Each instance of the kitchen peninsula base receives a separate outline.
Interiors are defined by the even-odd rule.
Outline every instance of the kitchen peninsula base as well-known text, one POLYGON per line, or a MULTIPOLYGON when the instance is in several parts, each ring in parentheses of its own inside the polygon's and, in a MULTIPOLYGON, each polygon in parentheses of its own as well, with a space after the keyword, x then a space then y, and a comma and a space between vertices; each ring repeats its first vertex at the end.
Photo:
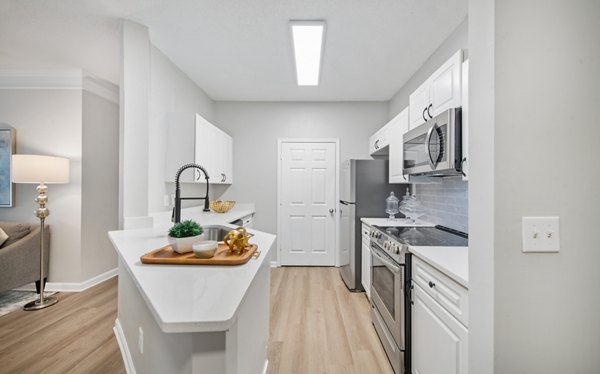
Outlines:
POLYGON ((116 333, 128 373, 266 373, 267 363, 270 270, 269 263, 265 262, 259 271, 238 311, 238 315, 233 325, 226 331, 186 333, 164 333, 156 323, 129 274, 119 266, 118 308, 119 312, 115 327, 116 333), (139 338, 141 330, 143 336, 139 338))
POLYGON ((276 236, 253 230, 253 241, 261 251, 260 257, 240 266, 165 265, 152 265, 142 264, 139 259, 149 248, 161 247, 166 240, 163 230, 147 230, 113 231, 108 234, 119 255, 118 316, 115 325, 115 331, 128 373, 186 373, 261 374, 267 372, 267 349, 269 329, 270 251, 276 236))

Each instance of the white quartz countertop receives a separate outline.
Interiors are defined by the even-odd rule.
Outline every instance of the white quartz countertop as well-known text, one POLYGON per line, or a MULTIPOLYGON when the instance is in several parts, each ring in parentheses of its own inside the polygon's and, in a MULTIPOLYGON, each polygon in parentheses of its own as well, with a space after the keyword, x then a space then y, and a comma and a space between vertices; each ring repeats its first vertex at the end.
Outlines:
POLYGON ((372 226, 374 225, 388 227, 413 226, 435 226, 425 221, 418 220, 415 222, 410 221, 406 219, 397 219, 391 220, 388 218, 372 218, 365 217, 361 218, 362 222, 372 226))
MULTIPOLYGON (((123 265, 132 276, 136 285, 163 332, 199 332, 227 330, 233 323, 237 314, 238 308, 260 267, 270 265, 270 251, 275 239, 275 235, 253 230, 248 230, 255 235, 249 242, 257 245, 260 252, 258 259, 251 259, 248 263, 237 266, 173 265, 142 264, 140 258, 143 254, 168 244, 166 230, 162 227, 157 228, 115 231, 109 232, 109 237, 115 248, 123 265)), ((203 219, 201 225, 224 223, 229 221, 230 216, 225 219, 203 219)))
POLYGON ((468 247, 436 247, 412 246, 408 249, 413 254, 434 267, 468 289, 468 247))

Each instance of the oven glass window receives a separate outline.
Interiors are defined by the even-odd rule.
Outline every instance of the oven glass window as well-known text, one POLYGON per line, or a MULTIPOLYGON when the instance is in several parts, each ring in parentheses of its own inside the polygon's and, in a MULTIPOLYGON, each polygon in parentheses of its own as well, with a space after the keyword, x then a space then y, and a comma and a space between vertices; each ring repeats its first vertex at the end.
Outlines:
POLYGON ((393 272, 388 269, 380 260, 379 262, 377 255, 372 255, 372 286, 380 297, 389 313, 393 316, 395 315, 395 306, 394 297, 396 285, 393 272))

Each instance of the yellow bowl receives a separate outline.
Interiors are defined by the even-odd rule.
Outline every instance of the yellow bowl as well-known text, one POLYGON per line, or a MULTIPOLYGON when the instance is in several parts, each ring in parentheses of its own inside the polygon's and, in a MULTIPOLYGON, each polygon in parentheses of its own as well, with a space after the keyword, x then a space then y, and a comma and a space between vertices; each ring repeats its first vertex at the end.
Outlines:
POLYGON ((234 201, 226 201, 216 200, 210 202, 210 209, 218 213, 225 213, 232 209, 234 206, 236 202, 234 201))

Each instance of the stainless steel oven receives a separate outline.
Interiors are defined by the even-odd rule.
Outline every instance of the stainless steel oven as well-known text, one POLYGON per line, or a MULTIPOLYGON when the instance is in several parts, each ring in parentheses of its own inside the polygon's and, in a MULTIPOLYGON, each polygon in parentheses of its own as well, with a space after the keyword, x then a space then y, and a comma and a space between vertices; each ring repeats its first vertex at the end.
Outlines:
POLYGON ((410 268, 406 262, 410 260, 410 256, 403 245, 389 239, 386 234, 374 229, 371 234, 370 246, 371 250, 371 311, 373 324, 379 336, 385 351, 396 374, 410 373, 410 308, 407 308, 407 294, 405 290, 410 280, 410 268))

